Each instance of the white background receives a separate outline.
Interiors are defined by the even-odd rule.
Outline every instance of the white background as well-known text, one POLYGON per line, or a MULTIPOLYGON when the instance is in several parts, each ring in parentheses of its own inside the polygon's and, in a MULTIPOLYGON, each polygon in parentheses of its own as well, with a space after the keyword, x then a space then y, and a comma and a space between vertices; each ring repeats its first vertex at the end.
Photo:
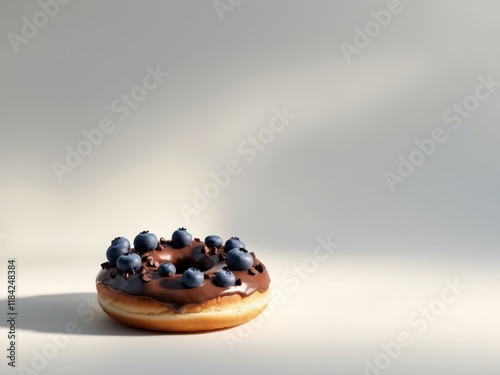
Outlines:
MULTIPOLYGON (((32 369, 39 352, 54 356, 33 372, 54 374, 164 371, 248 374, 266 370, 294 374, 364 374, 367 361, 373 362, 404 331, 412 340, 381 374, 498 374, 500 287, 498 272, 499 225, 499 88, 493 88, 456 130, 443 117, 455 105, 471 99, 482 77, 500 83, 498 5, 495 1, 401 1, 398 13, 347 60, 340 43, 355 45, 356 30, 373 24, 373 13, 387 8, 387 1, 328 2, 324 1, 244 1, 219 16, 212 2, 183 1, 105 2, 73 2, 60 6, 42 27, 15 50, 8 33, 23 35, 23 24, 43 9, 37 2, 3 2, 0 6, 0 111, 2 131, 0 139, 0 196, 1 302, 7 306, 7 258, 17 258, 18 298, 17 365, 32 369), (240 236, 270 270, 273 288, 283 295, 257 324, 208 334, 167 335, 122 328, 90 305, 95 295, 94 280, 110 240, 116 236, 132 238, 144 228, 165 237, 182 225, 194 235, 240 236), (415 141, 428 139, 436 128, 442 128, 447 138, 391 192, 384 173, 398 173, 399 157, 406 159, 417 149, 415 141), (115 128, 59 181, 53 163, 65 163, 68 147, 74 149, 86 139, 82 131, 96 129, 103 118, 110 118, 115 128), (196 190, 204 190, 214 174, 234 159, 242 171, 192 216, 181 215, 180 205, 192 205, 196 190), (170 74, 122 120, 111 104, 141 85, 149 66, 170 74), (248 162, 240 146, 268 126, 276 110, 285 109, 296 117, 248 162), (311 261, 318 239, 330 236, 340 245, 325 261, 311 261), (423 329, 411 319, 431 304, 445 308, 423 329), (449 280, 465 287, 452 303, 437 302, 449 280), (64 326, 75 321, 81 333, 65 335, 64 326), (51 353, 53 334, 59 338, 62 347, 51 353), (305 268, 299 283, 297 267, 305 268), (231 347, 228 338, 240 340, 231 347)), ((8 346, 5 312, 0 334, 1 349, 8 346)), ((2 372, 16 373, 4 360, 0 364, 2 372)))

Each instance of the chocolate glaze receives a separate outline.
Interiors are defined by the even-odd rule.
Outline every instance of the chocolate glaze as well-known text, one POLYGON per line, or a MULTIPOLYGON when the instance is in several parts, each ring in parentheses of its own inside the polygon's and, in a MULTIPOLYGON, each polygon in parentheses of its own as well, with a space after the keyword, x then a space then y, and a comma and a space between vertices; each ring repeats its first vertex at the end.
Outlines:
POLYGON ((197 238, 188 246, 178 249, 171 247, 170 242, 162 238, 157 249, 141 255, 142 259, 142 267, 134 274, 122 274, 108 263, 103 263, 102 268, 96 278, 96 283, 100 283, 114 290, 138 297, 150 298, 165 305, 175 312, 181 313, 187 305, 200 305, 210 300, 220 296, 236 294, 247 296, 257 291, 264 292, 269 288, 270 280, 266 267, 252 254, 254 258, 253 267, 247 271, 232 271, 238 281, 235 285, 228 287, 221 287, 214 283, 213 279, 216 272, 220 269, 227 266, 223 256, 224 252, 222 247, 210 249, 201 241, 197 238), (186 287, 181 280, 182 272, 190 267, 196 267, 205 273, 205 281, 201 286, 194 288, 186 287), (166 277, 159 276, 157 272, 158 264, 164 262, 172 262, 176 267, 177 274, 166 277))

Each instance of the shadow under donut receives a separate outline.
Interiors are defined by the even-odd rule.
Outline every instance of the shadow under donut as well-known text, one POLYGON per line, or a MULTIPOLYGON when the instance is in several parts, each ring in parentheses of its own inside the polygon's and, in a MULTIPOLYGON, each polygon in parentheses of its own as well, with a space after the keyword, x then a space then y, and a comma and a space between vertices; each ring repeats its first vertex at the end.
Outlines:
MULTIPOLYGON (((148 336, 155 335, 172 335, 173 333, 142 330, 120 324, 104 313, 97 302, 97 293, 69 293, 67 294, 53 294, 16 298, 15 311, 18 315, 9 315, 15 317, 16 323, 16 329, 53 333, 91 335, 136 335, 148 336)), ((2 319, 0 323, 1 327, 11 328, 7 319, 2 319)), ((7 307, 7 300, 3 299, 0 304, 7 307)))

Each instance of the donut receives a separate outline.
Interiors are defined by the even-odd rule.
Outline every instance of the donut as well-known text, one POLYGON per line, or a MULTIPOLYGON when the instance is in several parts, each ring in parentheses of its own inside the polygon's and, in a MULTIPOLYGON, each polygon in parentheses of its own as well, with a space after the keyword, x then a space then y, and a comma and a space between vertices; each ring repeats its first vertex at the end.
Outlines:
POLYGON ((254 253, 247 250, 245 244, 237 237, 232 237, 224 242, 221 237, 214 235, 207 236, 204 241, 194 237, 183 227, 173 232, 170 240, 161 237, 159 241, 154 234, 148 231, 143 231, 136 236, 132 246, 125 237, 116 237, 106 251, 107 262, 102 263, 96 278, 97 300, 104 312, 115 320, 125 325, 148 330, 176 332, 200 332, 233 327, 247 322, 259 315, 268 305, 270 298, 270 279, 267 269, 254 253))

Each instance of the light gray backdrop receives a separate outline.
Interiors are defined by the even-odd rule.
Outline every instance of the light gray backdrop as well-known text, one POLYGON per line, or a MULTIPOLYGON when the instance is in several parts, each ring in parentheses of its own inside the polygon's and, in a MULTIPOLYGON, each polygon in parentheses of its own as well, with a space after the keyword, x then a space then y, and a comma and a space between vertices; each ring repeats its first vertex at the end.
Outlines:
MULTIPOLYGON (((500 338, 495 315, 500 311, 498 265, 500 205, 498 167, 500 160, 500 95, 499 4, 494 1, 233 1, 51 2, 4 1, 0 6, 0 108, 1 124, 0 247, 3 260, 15 256, 19 265, 19 310, 42 307, 44 295, 57 308, 72 309, 93 292, 93 281, 110 239, 121 234, 131 239, 144 228, 166 237, 177 227, 186 226, 196 237, 214 233, 226 237, 238 235, 264 259, 274 265, 273 283, 289 291, 293 264, 305 265, 309 272, 279 314, 295 311, 296 318, 262 325, 232 353, 223 332, 202 337, 207 345, 192 344, 199 336, 141 336, 170 346, 163 366, 143 360, 142 348, 133 348, 146 371, 183 369, 181 358, 195 348, 208 351, 188 364, 212 373, 226 362, 232 366, 217 371, 247 373, 273 368, 291 373, 364 373, 367 359, 374 361, 382 343, 394 340, 414 311, 430 303, 456 277, 467 285, 470 299, 449 306, 424 341, 409 347, 381 371, 386 374, 455 373, 498 374, 493 348, 500 338), (319 237, 337 240, 342 256, 310 261, 319 237), (61 283, 54 271, 77 280, 61 283), (316 328, 302 329, 304 322, 317 320, 316 328), (61 302, 61 293, 69 295, 70 307, 61 302), (268 335, 276 344, 263 351, 268 335), (253 359, 260 353, 265 357, 260 364, 253 359)), ((115 358, 134 342, 136 331, 119 331, 121 339, 104 334, 97 342, 98 331, 81 322, 91 333, 71 336, 71 342, 39 372, 66 373, 84 347, 88 360, 81 373, 97 372, 98 364, 109 370, 106 353, 115 358), (107 338, 113 350, 106 351, 107 338)), ((33 367, 32 357, 48 343, 49 331, 20 320, 18 364, 33 367)), ((107 318, 97 309, 100 327, 106 327, 107 318)), ((132 374, 135 364, 120 371, 132 374)))

